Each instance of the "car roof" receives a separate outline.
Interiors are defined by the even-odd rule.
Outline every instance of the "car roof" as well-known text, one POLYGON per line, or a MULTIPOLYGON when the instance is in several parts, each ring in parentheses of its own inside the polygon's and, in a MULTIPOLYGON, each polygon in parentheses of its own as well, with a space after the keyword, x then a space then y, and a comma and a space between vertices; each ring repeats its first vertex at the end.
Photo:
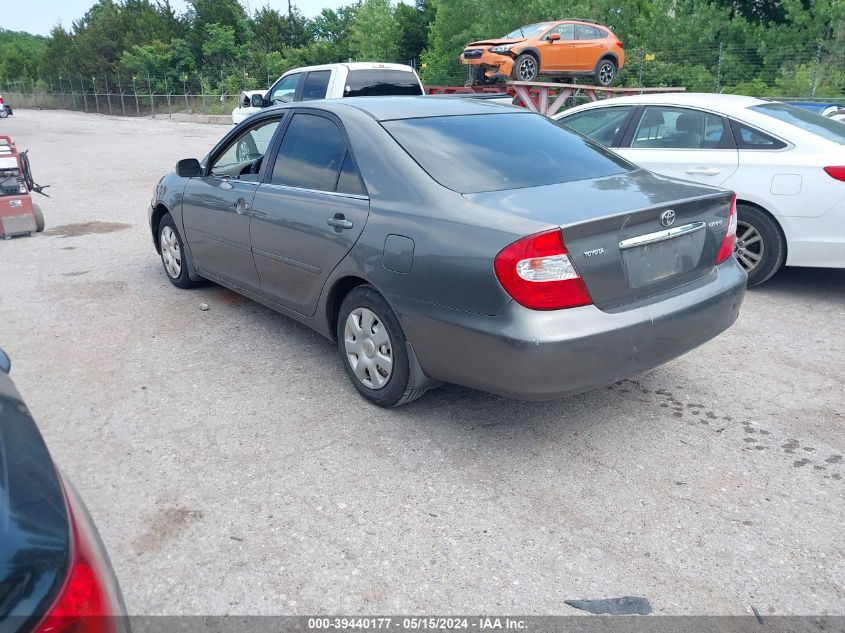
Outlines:
POLYGON ((285 76, 289 74, 319 70, 329 70, 341 67, 345 67, 349 70, 374 70, 378 69, 387 70, 395 70, 407 72, 415 72, 411 66, 400 64, 376 62, 350 62, 346 63, 335 63, 294 68, 284 73, 285 76))
POLYGON ((499 104, 485 100, 451 98, 444 96, 386 96, 384 97, 354 97, 283 104, 266 110, 288 109, 294 107, 306 108, 314 107, 342 115, 344 109, 351 107, 363 112, 378 121, 432 117, 487 114, 532 114, 525 108, 507 108, 499 104))
POLYGON ((739 95, 712 93, 699 93, 674 92, 670 93, 648 94, 615 97, 581 105, 563 112, 553 118, 558 118, 593 107, 599 106, 652 104, 690 106, 714 109, 725 112, 735 112, 746 109, 751 106, 766 103, 766 100, 754 97, 739 95))

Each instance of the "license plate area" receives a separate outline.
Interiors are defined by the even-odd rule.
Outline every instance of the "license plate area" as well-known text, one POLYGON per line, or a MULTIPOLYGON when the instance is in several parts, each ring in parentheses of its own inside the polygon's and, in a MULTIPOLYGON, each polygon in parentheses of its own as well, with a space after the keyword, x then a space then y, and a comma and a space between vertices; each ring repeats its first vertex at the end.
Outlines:
POLYGON ((640 288, 679 275, 691 272, 699 266, 702 254, 706 234, 703 223, 698 227, 698 223, 689 227, 681 227, 687 231, 667 232, 662 237, 649 240, 641 238, 630 240, 628 245, 621 243, 623 263, 628 284, 631 289, 640 288))

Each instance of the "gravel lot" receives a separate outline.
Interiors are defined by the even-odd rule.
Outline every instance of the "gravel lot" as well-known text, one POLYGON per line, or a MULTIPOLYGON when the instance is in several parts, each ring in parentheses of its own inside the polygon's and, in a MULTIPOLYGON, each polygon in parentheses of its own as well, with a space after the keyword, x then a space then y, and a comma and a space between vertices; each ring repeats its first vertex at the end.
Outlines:
POLYGON ((0 242, 0 344, 13 358, 13 375, 57 460, 79 488, 102 531, 132 614, 476 613, 556 614, 581 613, 564 604, 567 599, 644 596, 659 614, 751 614, 845 614, 845 388, 845 271, 790 268, 748 296, 739 322, 720 338, 668 365, 599 391, 553 403, 522 403, 448 385, 401 410, 385 411, 365 404, 348 384, 331 344, 310 330, 216 285, 181 292, 167 283, 147 228, 147 207, 156 180, 182 157, 202 156, 226 129, 220 126, 103 117, 76 113, 17 110, 0 128, 30 153, 37 182, 50 183, 50 199, 40 198, 49 231, 42 235, 0 242))

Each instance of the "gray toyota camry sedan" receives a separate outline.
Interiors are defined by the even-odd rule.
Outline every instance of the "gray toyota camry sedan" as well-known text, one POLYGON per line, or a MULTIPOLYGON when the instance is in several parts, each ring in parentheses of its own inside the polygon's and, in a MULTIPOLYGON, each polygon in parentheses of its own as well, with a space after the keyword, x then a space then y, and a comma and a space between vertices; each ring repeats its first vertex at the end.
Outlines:
POLYGON ((553 399, 611 383, 679 356, 721 333, 735 321, 745 292, 746 275, 732 256, 737 216, 732 192, 655 175, 634 165, 551 120, 529 111, 465 99, 376 97, 307 102, 266 109, 232 129, 202 160, 184 159, 158 183, 150 211, 150 228, 167 277, 181 289, 207 278, 304 323, 334 341, 350 381, 365 398, 383 407, 408 403, 439 383, 450 382, 521 399, 553 399))

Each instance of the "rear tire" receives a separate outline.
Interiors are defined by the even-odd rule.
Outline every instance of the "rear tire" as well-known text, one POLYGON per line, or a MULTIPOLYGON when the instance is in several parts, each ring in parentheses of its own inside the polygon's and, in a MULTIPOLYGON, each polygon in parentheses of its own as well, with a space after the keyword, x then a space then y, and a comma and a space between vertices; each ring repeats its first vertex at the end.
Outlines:
POLYGON ((40 206, 33 202, 32 208, 36 224, 36 232, 40 232, 44 231, 45 227, 45 222, 42 210, 41 210, 40 206))
POLYGON ((0 106, 0 118, 4 118, 8 117, 9 113, 6 109, 5 106, 0 106))
POLYGON ((786 241, 777 223, 765 212, 756 207, 740 202, 737 206, 737 238, 734 256, 747 273, 749 288, 763 283, 772 277, 782 266, 786 257, 786 241))
POLYGON ((515 81, 535 81, 539 73, 539 63, 533 55, 527 53, 523 53, 516 58, 512 70, 512 76, 515 81))
POLYGON ((593 81, 596 86, 606 87, 610 87, 615 79, 617 74, 617 67, 615 62, 612 59, 606 58, 600 61, 593 76, 593 81))
POLYGON ((371 286, 363 285, 354 288, 343 300, 339 312, 336 332, 339 356, 349 379, 358 392, 368 401, 380 407, 397 407, 413 401, 420 397, 425 391, 413 389, 410 379, 410 367, 405 337, 398 319, 382 296, 371 286))
POLYGON ((169 281, 175 286, 182 289, 189 289, 199 284, 190 279, 188 261, 190 256, 186 249, 171 214, 165 213, 159 223, 157 237, 162 263, 169 281))

